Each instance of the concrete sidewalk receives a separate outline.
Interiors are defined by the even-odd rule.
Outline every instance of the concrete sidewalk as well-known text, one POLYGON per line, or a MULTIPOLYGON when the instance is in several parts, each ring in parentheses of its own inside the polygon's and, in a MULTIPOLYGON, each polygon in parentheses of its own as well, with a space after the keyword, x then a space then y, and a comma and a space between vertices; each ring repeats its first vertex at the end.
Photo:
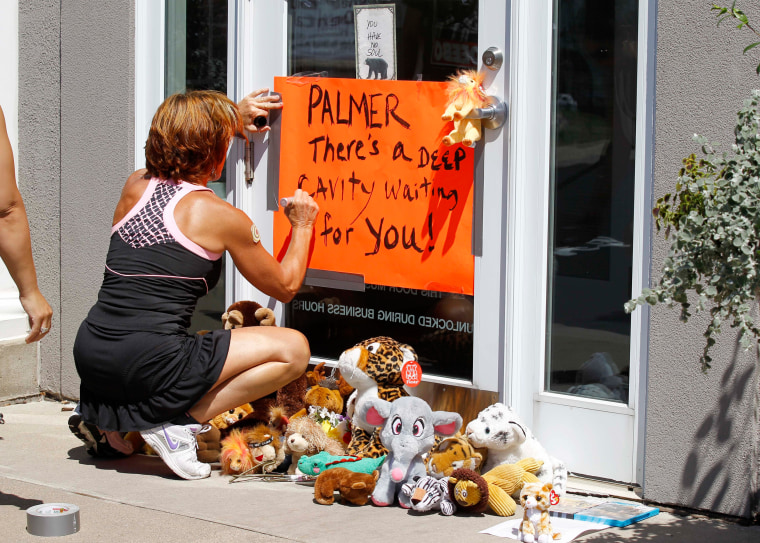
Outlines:
MULTIPOLYGON (((26 532, 26 508, 42 503, 61 502, 80 506, 80 532, 54 540, 77 542, 140 542, 185 543, 235 540, 266 543, 288 541, 311 542, 386 542, 393 537, 416 543, 450 541, 483 542, 514 541, 477 533, 506 520, 492 514, 446 517, 436 513, 417 515, 398 507, 349 506, 336 503, 331 506, 318 505, 313 499, 313 487, 292 483, 250 481, 231 483, 216 470, 210 478, 198 481, 186 481, 176 478, 158 457, 135 456, 118 460, 96 460, 87 455, 81 443, 68 431, 67 420, 71 412, 62 410, 62 404, 44 401, 0 407, 6 422, 0 430, 0 540, 12 543, 45 540, 26 532)), ((576 541, 590 542, 643 541, 754 543, 760 542, 760 526, 742 526, 732 522, 698 516, 662 512, 657 516, 624 528, 611 528, 579 537, 576 541)))

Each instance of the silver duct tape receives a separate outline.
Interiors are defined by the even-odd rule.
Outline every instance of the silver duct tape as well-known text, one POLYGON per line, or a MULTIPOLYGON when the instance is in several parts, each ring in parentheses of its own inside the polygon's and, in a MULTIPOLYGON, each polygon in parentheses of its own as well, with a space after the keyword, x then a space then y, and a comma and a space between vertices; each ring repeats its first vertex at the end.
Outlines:
POLYGON ((33 506, 27 509, 27 530, 30 534, 38 536, 63 536, 72 534, 78 532, 80 528, 79 507, 75 505, 63 503, 50 503, 33 506))

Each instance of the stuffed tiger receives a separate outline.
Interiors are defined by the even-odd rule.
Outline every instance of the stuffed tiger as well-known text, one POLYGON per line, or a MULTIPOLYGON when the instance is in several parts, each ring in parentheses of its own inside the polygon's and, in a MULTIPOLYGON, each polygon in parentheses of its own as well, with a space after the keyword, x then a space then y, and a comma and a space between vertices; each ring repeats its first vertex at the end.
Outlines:
POLYGON ((414 476, 413 482, 409 482, 402 485, 401 492, 410 498, 412 510, 421 512, 425 512, 436 509, 440 509, 441 513, 446 516, 453 515, 456 511, 456 506, 449 496, 448 483, 447 479, 439 479, 429 476, 414 476))
POLYGON ((568 471, 564 462, 550 455, 520 418, 514 410, 501 403, 495 403, 480 412, 477 417, 467 425, 465 433, 468 440, 473 446, 480 448, 488 448, 487 459, 481 470, 487 472, 502 464, 514 464, 525 458, 532 458, 543 463, 539 471, 534 474, 544 483, 552 483, 555 492, 559 495, 564 494, 567 485, 568 471))
POLYGON ((428 474, 436 478, 450 477, 455 469, 466 468, 477 472, 482 460, 482 455, 476 451, 469 442, 460 432, 452 437, 444 439, 435 447, 431 451, 424 459, 426 469, 428 474))

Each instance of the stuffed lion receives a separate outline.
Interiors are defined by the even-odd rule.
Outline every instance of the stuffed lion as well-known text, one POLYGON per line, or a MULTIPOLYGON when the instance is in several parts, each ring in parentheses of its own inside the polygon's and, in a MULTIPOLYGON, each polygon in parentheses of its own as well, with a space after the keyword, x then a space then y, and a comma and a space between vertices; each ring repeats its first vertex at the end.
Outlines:
POLYGON ((460 142, 467 147, 474 147, 476 141, 481 139, 481 120, 466 118, 474 108, 483 108, 487 103, 487 97, 482 87, 483 76, 474 70, 458 71, 458 73, 450 77, 448 84, 449 103, 443 115, 441 120, 454 122, 454 129, 441 140, 445 145, 450 146, 460 142))

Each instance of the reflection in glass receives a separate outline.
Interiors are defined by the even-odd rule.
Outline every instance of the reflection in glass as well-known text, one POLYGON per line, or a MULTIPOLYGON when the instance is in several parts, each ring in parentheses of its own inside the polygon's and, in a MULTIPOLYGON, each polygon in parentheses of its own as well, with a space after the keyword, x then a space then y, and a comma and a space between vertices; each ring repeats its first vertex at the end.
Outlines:
POLYGON ((356 74, 355 51, 354 6, 395 3, 396 45, 399 79, 408 80, 442 81, 459 69, 477 69, 478 23, 478 0, 401 0, 397 2, 357 0, 290 0, 288 23, 288 73, 322 73, 329 77, 354 78, 356 74))
POLYGON ((377 285, 366 285, 366 292, 307 286, 303 286, 294 301, 287 305, 285 316, 287 325, 300 330, 308 336, 313 356, 337 359, 341 352, 362 340, 377 336, 388 336, 412 346, 418 355, 423 374, 442 375, 470 380, 472 376, 472 352, 474 307, 472 296, 458 295, 433 291, 397 288, 377 285))
MULTIPOLYGON (((367 338, 385 335, 412 346, 418 354, 423 373, 471 380, 473 367, 473 296, 373 285, 366 285, 366 292, 305 286, 285 310, 285 323, 304 332, 308 338, 313 356, 336 359, 342 351, 367 338)), ((478 2, 474 0, 405 0, 395 2, 397 79, 410 80, 443 81, 461 69, 477 69, 478 25, 478 2)), ((354 16, 353 5, 391 4, 387 1, 317 0, 290 0, 288 18, 288 74, 316 73, 328 77, 354 78, 356 74, 354 16)))
POLYGON ((634 0, 555 0, 555 38, 553 84, 552 206, 550 234, 548 338, 546 384, 548 390, 624 402, 628 402, 628 377, 630 361, 630 318, 622 309, 631 294, 634 178, 638 3, 634 0))
MULTIPOLYGON (((166 59, 165 96, 188 90, 215 90, 227 92, 227 0, 166 0, 166 59)), ((215 329, 221 327, 221 316, 225 309, 225 261, 223 256, 221 277, 216 286, 205 296, 199 300, 192 318, 190 333, 200 330, 215 329)), ((226 166, 218 181, 207 183, 221 199, 226 199, 226 166)))

